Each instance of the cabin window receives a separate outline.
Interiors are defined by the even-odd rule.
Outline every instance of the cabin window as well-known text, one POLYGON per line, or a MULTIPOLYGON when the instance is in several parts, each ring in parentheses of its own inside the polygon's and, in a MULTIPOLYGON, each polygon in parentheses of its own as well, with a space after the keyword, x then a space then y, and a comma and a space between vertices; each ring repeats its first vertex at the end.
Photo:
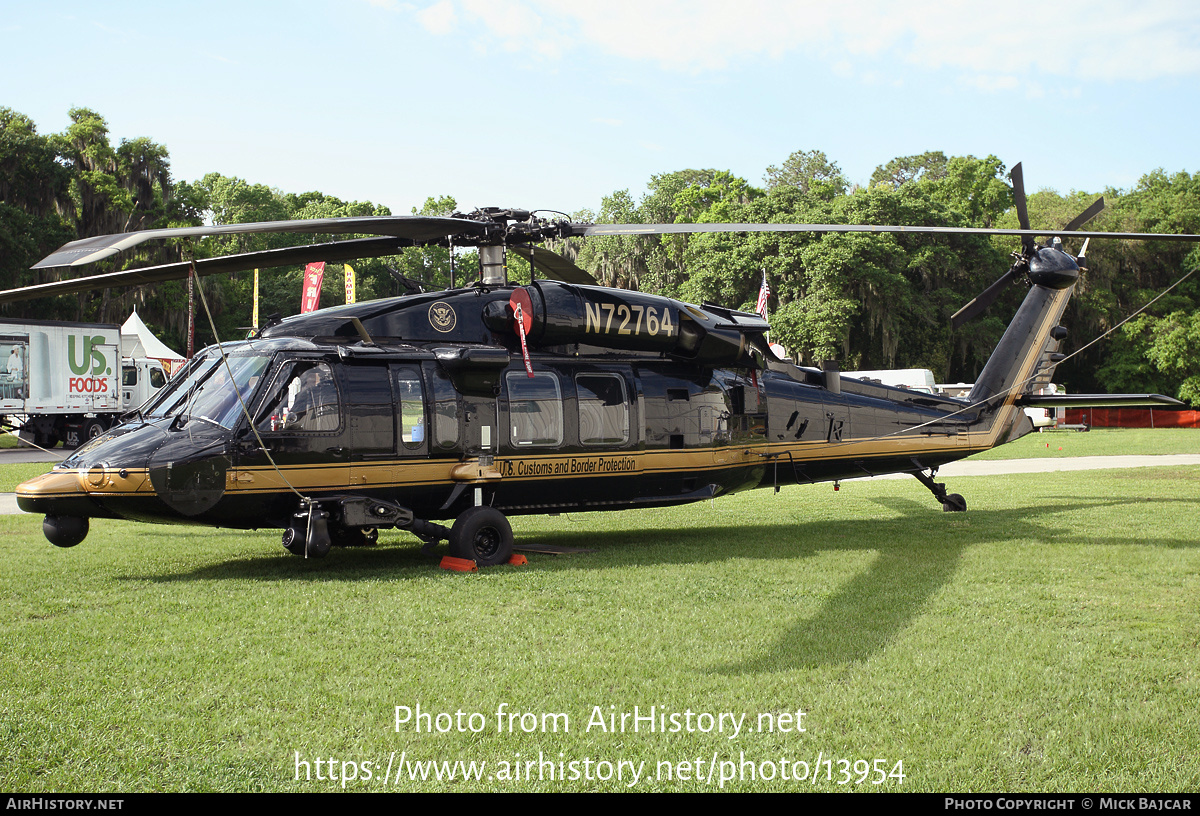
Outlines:
POLYGON ((563 439, 563 420, 561 391, 558 378, 551 372, 537 372, 531 379, 524 370, 507 373, 506 378, 509 396, 509 410, 512 446, 559 446, 563 439))
POLYGON ((348 405, 347 420, 350 432, 350 446, 359 456, 374 456, 393 453, 395 449, 395 424, 392 389, 389 380, 389 370, 384 365, 344 365, 341 370, 348 395, 353 394, 353 405, 348 405))
POLYGON ((426 438, 426 426, 422 383, 418 371, 414 368, 397 370, 395 374, 398 403, 398 414, 401 432, 401 438, 406 448, 415 450, 423 448, 426 438))
POLYGON ((138 369, 133 365, 122 366, 122 387, 132 387, 137 385, 138 379, 138 369))
POLYGON ((629 407, 623 378, 616 374, 581 374, 576 376, 578 400, 580 443, 586 445, 622 445, 629 441, 629 407))
POLYGON ((150 384, 152 388, 158 389, 164 387, 167 381, 164 371, 161 368, 155 367, 150 368, 150 384))

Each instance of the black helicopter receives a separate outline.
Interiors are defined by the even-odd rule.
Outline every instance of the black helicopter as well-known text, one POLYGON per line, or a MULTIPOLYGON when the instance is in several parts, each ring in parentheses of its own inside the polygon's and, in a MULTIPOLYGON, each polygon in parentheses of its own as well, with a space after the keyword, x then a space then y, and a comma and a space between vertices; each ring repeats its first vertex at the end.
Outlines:
POLYGON ((34 268, 83 265, 155 238, 266 232, 369 234, 379 236, 179 263, 62 281, 0 293, 0 302, 284 264, 376 257, 427 244, 479 247, 480 279, 469 286, 330 308, 277 321, 247 340, 205 348, 155 398, 45 474, 17 487, 20 509, 45 515, 44 534, 55 546, 72 547, 86 538, 91 517, 283 530, 283 545, 293 553, 321 557, 334 545, 370 544, 380 527, 407 529, 432 546, 448 538, 450 555, 486 566, 509 561, 514 539, 506 515, 674 506, 743 490, 897 472, 914 474, 949 512, 965 510, 965 500, 933 480, 940 465, 1021 437, 1032 429, 1024 405, 1181 405, 1161 395, 1037 396, 1060 360, 1066 329, 1058 324, 1084 261, 1063 251, 1060 236, 1200 240, 1200 236, 1078 232, 1103 206, 1102 199, 1061 230, 1030 229, 1018 164, 1012 172, 1020 230, 791 224, 716 224, 598 225, 545 220, 523 210, 489 209, 447 217, 371 217, 194 227, 95 237, 67 244, 34 268), (928 232, 1016 235, 1023 241, 1008 272, 955 316, 956 326, 981 312, 1013 280, 1026 280, 1030 290, 966 399, 959 400, 842 377, 835 364, 802 368, 778 358, 766 342, 767 322, 756 314, 598 286, 589 274, 538 243, 591 235, 688 233, 701 231, 928 232), (506 252, 525 257, 540 278, 520 287, 506 279, 506 252))

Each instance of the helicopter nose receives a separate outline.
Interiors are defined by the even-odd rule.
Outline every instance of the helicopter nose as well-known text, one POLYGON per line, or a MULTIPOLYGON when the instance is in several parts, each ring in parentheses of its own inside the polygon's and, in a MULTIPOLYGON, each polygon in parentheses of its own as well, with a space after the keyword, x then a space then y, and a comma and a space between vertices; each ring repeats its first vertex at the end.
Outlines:
POLYGON ((89 499, 87 490, 79 472, 74 470, 59 471, 55 470, 29 480, 18 486, 16 492, 18 507, 25 512, 45 514, 49 516, 84 516, 94 514, 96 505, 89 499))
POLYGON ((16 490, 18 506, 24 511, 62 517, 110 515, 104 509, 106 499, 142 494, 148 491, 146 469, 131 469, 113 467, 101 462, 85 469, 54 470, 19 485, 16 490))

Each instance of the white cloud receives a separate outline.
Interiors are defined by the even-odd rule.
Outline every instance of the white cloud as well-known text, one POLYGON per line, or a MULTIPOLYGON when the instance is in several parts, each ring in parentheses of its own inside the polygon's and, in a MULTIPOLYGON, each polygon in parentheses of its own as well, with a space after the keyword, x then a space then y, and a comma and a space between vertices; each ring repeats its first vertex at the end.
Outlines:
POLYGON ((198 52, 209 59, 226 64, 233 65, 239 64, 235 60, 218 53, 202 50, 198 52))
POLYGON ((456 28, 457 17, 453 3, 448 0, 439 0, 441 1, 418 11, 416 15, 420 23, 430 32, 437 35, 443 35, 448 34, 456 28))
MULTIPOLYGON (((550 23, 529 4, 522 2, 508 2, 500 4, 486 0, 460 0, 464 28, 469 27, 472 45, 477 52, 488 53, 493 46, 510 53, 529 53, 553 60, 559 59, 574 43, 574 38, 561 25, 550 23)), ((449 0, 442 0, 425 11, 440 6, 454 6, 449 0)))
POLYGON ((983 75, 964 75, 960 80, 961 83, 975 89, 987 92, 1008 91, 1016 89, 1021 85, 1017 77, 1010 75, 983 75))
MULTIPOLYGON (((841 74, 849 63, 896 58, 925 69, 952 69, 973 76, 1021 77, 1034 74, 1086 80, 1143 80, 1200 73, 1200 5, 1189 0, 1143 0, 1135 4, 1120 0, 1010 0, 992 7, 962 0, 910 0, 904 4, 881 0, 847 0, 836 7, 827 0, 672 0, 517 0, 505 3, 457 0, 463 26, 506 51, 532 52, 554 60, 584 42, 616 57, 657 63, 666 70, 689 73, 717 71, 749 61, 776 60, 794 51, 829 60, 841 74)), ((442 0, 417 15, 454 15, 452 0, 442 0)))

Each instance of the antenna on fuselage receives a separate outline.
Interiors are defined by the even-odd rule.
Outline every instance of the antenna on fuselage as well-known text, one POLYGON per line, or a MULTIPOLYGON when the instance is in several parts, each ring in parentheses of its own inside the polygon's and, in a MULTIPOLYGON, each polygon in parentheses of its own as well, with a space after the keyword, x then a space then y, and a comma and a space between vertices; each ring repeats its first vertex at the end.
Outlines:
POLYGON ((364 345, 369 346, 374 346, 375 344, 371 337, 358 317, 351 317, 350 320, 360 337, 364 345))

